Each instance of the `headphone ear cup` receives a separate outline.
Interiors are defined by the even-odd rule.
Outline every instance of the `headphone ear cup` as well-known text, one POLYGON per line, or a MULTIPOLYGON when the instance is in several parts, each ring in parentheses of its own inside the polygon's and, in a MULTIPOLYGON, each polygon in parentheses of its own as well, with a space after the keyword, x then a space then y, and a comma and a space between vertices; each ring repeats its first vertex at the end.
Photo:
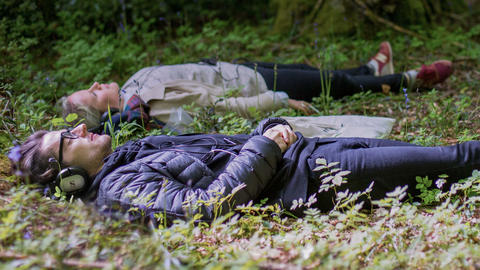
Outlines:
POLYGON ((67 193, 67 195, 71 195, 78 196, 85 192, 90 185, 91 184, 91 180, 86 170, 82 168, 78 167, 68 167, 62 170, 61 170, 57 177, 55 182, 55 186, 59 187, 61 191, 67 193))

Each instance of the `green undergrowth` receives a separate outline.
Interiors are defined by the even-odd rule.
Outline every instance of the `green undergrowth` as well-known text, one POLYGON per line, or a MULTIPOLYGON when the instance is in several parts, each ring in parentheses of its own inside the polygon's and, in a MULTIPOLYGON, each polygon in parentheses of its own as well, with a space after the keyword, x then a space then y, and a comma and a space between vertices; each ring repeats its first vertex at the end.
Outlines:
MULTIPOLYGON (((451 187, 439 185, 449 179, 443 175, 437 179, 417 179, 418 196, 408 198, 401 187, 381 200, 369 201, 368 189, 362 194, 350 194, 338 189, 335 209, 325 213, 313 208, 307 209, 303 218, 293 217, 289 209, 260 204, 243 206, 209 224, 194 219, 178 220, 169 226, 160 223, 131 222, 125 219, 110 219, 99 214, 94 208, 77 201, 54 201, 42 196, 35 186, 19 184, 2 163, 0 179, 0 269, 77 269, 81 268, 136 269, 284 269, 351 268, 394 269, 413 268, 428 269, 477 268, 480 257, 479 240, 479 203, 480 175, 476 172, 462 183, 451 187), (359 195, 372 206, 363 211, 354 199, 359 195)), ((95 80, 124 82, 138 69, 151 65, 190 62, 207 57, 226 61, 241 60, 275 61, 281 63, 306 63, 325 69, 350 68, 366 62, 376 51, 381 40, 389 40, 393 47, 396 72, 401 72, 441 58, 454 60, 455 72, 449 79, 432 90, 383 94, 367 92, 334 101, 324 96, 312 102, 321 115, 354 114, 395 118, 396 122, 389 138, 425 145, 443 145, 478 139, 480 132, 479 112, 480 80, 479 67, 480 47, 479 42, 480 28, 437 27, 428 31, 416 29, 427 40, 422 40, 387 30, 379 32, 374 37, 352 36, 316 36, 314 31, 293 39, 289 36, 271 34, 272 21, 266 18, 260 25, 232 23, 215 18, 199 26, 186 20, 174 27, 151 30, 152 21, 140 20, 130 23, 125 31, 103 33, 99 30, 82 29, 70 34, 75 25, 58 26, 57 40, 52 42, 47 53, 41 49, 44 40, 37 36, 22 36, 20 27, 0 23, 0 109, 0 148, 5 155, 15 141, 22 141, 35 130, 59 128, 55 103, 60 96, 87 87, 95 80), (6 31, 17 33, 15 38, 5 38, 6 31)), ((234 134, 251 132, 263 117, 302 114, 289 108, 267 114, 252 110, 252 119, 245 119, 232 112, 219 116, 212 107, 196 109, 192 115, 194 122, 187 127, 187 132, 211 132, 234 134)), ((170 130, 146 130, 137 124, 123 124, 120 130, 112 133, 114 146, 149 135, 172 134, 170 130)), ((321 181, 333 188, 348 180, 348 174, 331 170, 321 181)), ((309 202, 294 202, 297 207, 308 206, 309 202)))
MULTIPOLYGON (((473 176, 443 191, 438 191, 435 196, 437 203, 428 207, 416 203, 400 202, 406 197, 405 188, 399 187, 383 199, 369 202, 376 207, 369 211, 360 210, 362 203, 355 203, 356 197, 368 195, 369 189, 355 194, 337 191, 334 210, 323 214, 316 208, 307 208, 302 218, 293 218, 278 207, 259 204, 241 206, 226 216, 218 217, 211 223, 197 223, 195 217, 184 220, 176 220, 169 226, 164 226, 162 222, 154 225, 140 221, 128 222, 124 219, 110 219, 98 214, 94 208, 83 205, 80 201, 53 201, 33 191, 27 185, 13 188, 1 197, 0 243, 4 249, 0 251, 5 269, 57 268, 68 269, 86 268, 123 269, 135 268, 182 269, 186 268, 207 269, 235 268, 243 269, 276 267, 280 269, 303 268, 353 268, 366 267, 376 269, 421 268, 470 268, 480 256, 478 219, 479 211, 480 172, 475 171, 473 176)), ((329 181, 327 174, 322 180, 323 188, 341 187, 342 182, 348 181, 348 172, 335 171, 329 181)), ((319 161, 319 166, 334 168, 329 164, 319 161)), ((310 202, 299 202, 295 207, 305 205, 310 202)))

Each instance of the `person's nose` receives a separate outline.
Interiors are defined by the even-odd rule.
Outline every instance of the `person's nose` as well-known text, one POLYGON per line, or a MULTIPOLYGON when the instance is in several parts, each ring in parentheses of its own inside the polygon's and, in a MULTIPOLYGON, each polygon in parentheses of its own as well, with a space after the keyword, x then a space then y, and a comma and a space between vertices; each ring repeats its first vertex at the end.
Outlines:
POLYGON ((81 137, 85 137, 87 134, 87 129, 86 124, 81 124, 79 125, 72 130, 72 134, 73 133, 78 136, 81 137))
POLYGON ((92 86, 90 87, 89 91, 91 92, 100 88, 100 84, 98 82, 94 82, 92 86))

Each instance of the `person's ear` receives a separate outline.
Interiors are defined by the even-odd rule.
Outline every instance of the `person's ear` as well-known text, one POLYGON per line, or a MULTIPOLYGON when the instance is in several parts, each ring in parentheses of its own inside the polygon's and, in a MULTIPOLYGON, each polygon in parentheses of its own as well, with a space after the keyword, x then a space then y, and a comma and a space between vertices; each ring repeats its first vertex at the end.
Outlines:
POLYGON ((57 176, 55 181, 54 186, 59 188, 63 192, 65 192, 69 196, 73 196, 77 197, 82 195, 91 185, 91 179, 89 175, 85 169, 79 167, 71 166, 73 167, 68 167, 61 170, 57 176))

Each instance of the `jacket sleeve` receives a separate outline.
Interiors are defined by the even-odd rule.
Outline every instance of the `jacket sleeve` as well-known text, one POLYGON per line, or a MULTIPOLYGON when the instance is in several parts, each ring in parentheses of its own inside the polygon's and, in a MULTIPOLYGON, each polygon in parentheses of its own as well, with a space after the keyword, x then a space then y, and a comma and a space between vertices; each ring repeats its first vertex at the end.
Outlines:
MULTIPOLYGON (((222 172, 215 177, 213 173, 202 178, 193 184, 181 179, 195 178, 200 173, 193 163, 181 170, 181 175, 174 176, 174 174, 163 169, 165 162, 152 160, 141 160, 118 169, 104 179, 101 183, 96 203, 100 207, 106 207, 119 206, 124 209, 142 209, 147 216, 156 213, 165 213, 168 218, 179 218, 192 217, 198 213, 202 214, 201 220, 211 221, 219 215, 224 214, 234 209, 236 205, 244 204, 256 199, 274 176, 281 157, 280 148, 271 140, 263 136, 254 136, 248 140, 237 156, 233 158, 222 172)), ((210 170, 205 166, 203 170, 210 170)))
POLYGON ((279 109, 288 107, 288 96, 286 93, 279 91, 274 92, 269 90, 263 93, 253 96, 245 97, 236 97, 224 98, 219 101, 215 103, 215 109, 221 112, 225 112, 232 111, 236 112, 245 117, 253 117, 250 115, 249 108, 252 107, 264 112, 268 112, 275 111, 279 109))

